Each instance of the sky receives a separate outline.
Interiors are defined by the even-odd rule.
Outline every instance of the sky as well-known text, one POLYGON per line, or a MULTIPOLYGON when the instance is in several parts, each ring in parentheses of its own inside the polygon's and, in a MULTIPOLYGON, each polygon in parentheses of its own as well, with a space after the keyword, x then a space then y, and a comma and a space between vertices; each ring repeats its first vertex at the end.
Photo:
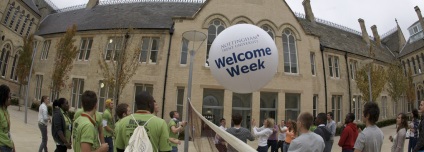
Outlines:
MULTIPOLYGON (((424 17, 424 0, 311 0, 312 9, 315 17, 336 23, 353 29, 359 31, 361 31, 358 21, 359 18, 364 19, 368 34, 372 36, 372 32, 370 28, 372 25, 376 25, 380 36, 396 27, 395 17, 397 19, 400 26, 406 39, 408 39, 410 33, 406 29, 419 19, 414 9, 415 6, 419 6, 424 17)), ((61 8, 83 4, 87 4, 88 0, 50 0, 59 8, 61 8)), ((304 13, 304 9, 302 4, 303 0, 284 0, 294 12, 304 13)))

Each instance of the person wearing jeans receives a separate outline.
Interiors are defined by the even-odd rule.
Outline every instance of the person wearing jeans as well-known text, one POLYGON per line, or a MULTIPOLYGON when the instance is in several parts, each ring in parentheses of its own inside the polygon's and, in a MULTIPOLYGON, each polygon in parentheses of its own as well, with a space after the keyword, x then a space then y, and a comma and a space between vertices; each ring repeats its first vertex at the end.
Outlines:
POLYGON ((113 103, 111 99, 107 99, 105 102, 106 109, 105 110, 102 116, 103 120, 102 122, 103 126, 104 140, 109 145, 109 149, 108 152, 113 152, 113 144, 114 128, 115 124, 112 113, 114 104, 113 103))
POLYGON ((420 120, 419 121, 419 117, 418 110, 417 109, 413 109, 412 111, 413 117, 412 121, 410 125, 410 131, 411 133, 409 139, 408 150, 406 151, 411 152, 412 150, 415 146, 417 142, 418 136, 418 128, 420 120))
POLYGON ((47 132, 47 125, 49 121, 51 121, 48 115, 48 110, 47 105, 49 104, 49 100, 50 101, 48 96, 42 96, 41 101, 41 105, 39 106, 38 123, 39 128, 41 132, 42 137, 42 141, 39 148, 39 152, 42 152, 44 149, 44 152, 47 152, 47 139, 48 141, 47 132))

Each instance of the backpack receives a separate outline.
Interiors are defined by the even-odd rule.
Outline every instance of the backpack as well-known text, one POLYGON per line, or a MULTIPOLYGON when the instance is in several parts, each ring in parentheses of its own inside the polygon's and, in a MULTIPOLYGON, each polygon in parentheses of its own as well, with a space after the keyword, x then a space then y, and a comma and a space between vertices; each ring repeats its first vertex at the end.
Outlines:
POLYGON ((316 132, 314 131, 316 133, 320 135, 320 137, 321 135, 324 141, 329 141, 331 137, 331 132, 325 127, 317 127, 316 130, 316 132), (317 133, 318 132, 320 133, 317 133))
POLYGON ((127 147, 125 148, 125 152, 153 152, 153 147, 151 143, 147 133, 145 127, 150 120, 155 117, 156 116, 154 116, 147 120, 143 126, 140 126, 132 114, 131 115, 132 117, 135 122, 138 126, 134 131, 129 140, 129 143, 127 147))

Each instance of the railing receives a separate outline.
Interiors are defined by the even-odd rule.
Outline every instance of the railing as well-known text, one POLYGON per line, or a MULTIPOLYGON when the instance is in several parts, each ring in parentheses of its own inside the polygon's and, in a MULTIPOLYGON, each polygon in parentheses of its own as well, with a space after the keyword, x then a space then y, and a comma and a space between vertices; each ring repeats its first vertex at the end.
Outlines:
POLYGON ((388 36, 392 34, 397 31, 397 27, 394 28, 383 34, 382 34, 381 38, 382 37, 381 39, 383 39, 388 36))
POLYGON ((52 7, 52 9, 56 10, 60 10, 59 9, 54 3, 49 0, 44 0, 46 3, 52 7))

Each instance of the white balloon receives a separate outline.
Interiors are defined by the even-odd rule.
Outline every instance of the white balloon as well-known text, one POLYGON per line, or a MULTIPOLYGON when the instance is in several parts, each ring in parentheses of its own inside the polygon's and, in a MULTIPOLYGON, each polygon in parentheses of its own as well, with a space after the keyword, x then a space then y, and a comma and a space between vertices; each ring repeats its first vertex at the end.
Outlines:
POLYGON ((211 46, 208 59, 211 72, 215 79, 223 86, 227 89, 237 93, 251 93, 265 86, 274 76, 277 70, 278 64, 278 51, 274 41, 267 32, 256 26, 249 24, 237 24, 226 29, 217 36, 211 46))

